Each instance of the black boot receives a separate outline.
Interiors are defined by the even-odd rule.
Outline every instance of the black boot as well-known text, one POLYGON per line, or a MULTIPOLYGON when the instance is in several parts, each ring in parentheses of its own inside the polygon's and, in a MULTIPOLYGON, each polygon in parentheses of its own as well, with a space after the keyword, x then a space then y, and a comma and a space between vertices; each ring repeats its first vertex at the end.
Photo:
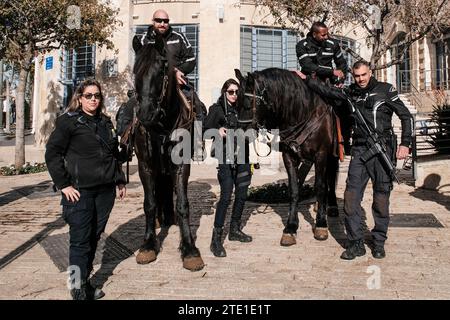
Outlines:
POLYGON ((223 228, 219 227, 214 227, 212 237, 210 248, 211 252, 217 257, 226 257, 226 252, 222 244, 222 240, 223 228))
POLYGON ((89 300, 88 295, 87 297, 86 283, 82 283, 79 289, 75 288, 71 289, 70 292, 71 295, 73 300, 89 300))
POLYGON ((100 299, 105 296, 105 293, 99 288, 95 287, 88 281, 86 285, 86 291, 87 299, 90 300, 96 300, 100 299))
POLYGON ((230 241, 250 242, 252 241, 252 237, 244 233, 240 230, 240 223, 235 221, 232 221, 230 225, 230 231, 228 237, 230 241))
POLYGON ((353 260, 355 257, 360 256, 364 256, 366 252, 363 240, 350 240, 347 248, 341 255, 341 259, 348 260, 353 260))
POLYGON ((381 259, 385 257, 386 256, 384 248, 384 245, 380 244, 375 244, 372 250, 372 254, 374 258, 379 259, 381 259))

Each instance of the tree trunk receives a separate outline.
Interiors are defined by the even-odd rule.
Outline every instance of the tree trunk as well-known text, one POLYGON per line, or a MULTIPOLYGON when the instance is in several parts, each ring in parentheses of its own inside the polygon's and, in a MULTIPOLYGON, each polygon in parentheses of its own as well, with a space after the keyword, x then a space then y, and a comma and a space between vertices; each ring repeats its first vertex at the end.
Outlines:
POLYGON ((25 163, 25 145, 24 140, 25 110, 25 93, 26 83, 28 76, 29 70, 28 70, 22 66, 20 70, 19 82, 17 90, 16 105, 16 136, 15 159, 15 165, 16 169, 22 168, 25 163))
POLYGON ((6 82, 6 92, 5 99, 7 102, 7 108, 5 114, 5 132, 9 134, 11 131, 10 124, 11 126, 10 118, 11 112, 11 108, 10 83, 8 79, 6 82))

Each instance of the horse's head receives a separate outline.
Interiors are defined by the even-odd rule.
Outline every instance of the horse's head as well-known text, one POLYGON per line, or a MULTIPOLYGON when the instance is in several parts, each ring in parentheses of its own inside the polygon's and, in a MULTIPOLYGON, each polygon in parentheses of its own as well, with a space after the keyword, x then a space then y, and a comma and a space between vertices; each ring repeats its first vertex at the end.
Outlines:
POLYGON ((262 82, 259 81, 257 73, 248 73, 246 78, 241 73, 239 69, 235 69, 236 78, 239 80, 240 86, 238 93, 237 105, 239 122, 244 125, 251 125, 255 130, 262 126, 267 127, 267 123, 269 110, 269 107, 267 95, 267 91, 262 82))
POLYGON ((149 42, 142 46, 135 47, 136 57, 133 71, 135 75, 135 85, 137 97, 139 104, 138 118, 145 124, 147 122, 151 127, 151 123, 155 118, 155 110, 159 110, 162 105, 167 103, 171 94, 170 89, 173 85, 174 77, 173 69, 166 57, 166 51, 165 44, 161 36, 157 36, 154 42, 149 42))

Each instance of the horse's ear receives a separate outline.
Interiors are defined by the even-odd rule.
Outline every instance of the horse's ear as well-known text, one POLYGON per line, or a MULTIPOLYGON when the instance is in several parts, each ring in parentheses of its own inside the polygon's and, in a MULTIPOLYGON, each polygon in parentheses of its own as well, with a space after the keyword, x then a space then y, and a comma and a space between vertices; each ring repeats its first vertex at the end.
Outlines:
POLYGON ((239 82, 243 82, 241 81, 245 78, 244 77, 240 71, 239 69, 234 69, 236 77, 239 81, 239 82))
POLYGON ((253 84, 255 83, 255 79, 253 74, 249 72, 248 72, 247 76, 247 80, 249 84, 253 84))
POLYGON ((135 53, 136 55, 138 52, 143 46, 141 42, 141 41, 138 36, 134 36, 132 42, 132 46, 135 53))

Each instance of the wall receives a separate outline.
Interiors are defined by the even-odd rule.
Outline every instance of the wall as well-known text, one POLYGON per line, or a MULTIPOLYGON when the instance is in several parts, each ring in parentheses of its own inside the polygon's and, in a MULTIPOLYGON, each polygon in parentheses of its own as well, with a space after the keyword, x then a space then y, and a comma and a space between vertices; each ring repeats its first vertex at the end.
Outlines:
POLYGON ((222 1, 201 1, 200 6, 199 56, 199 71, 200 77, 199 90, 200 96, 204 103, 209 106, 217 100, 223 83, 229 78, 235 78, 234 69, 240 67, 240 7, 234 6, 235 0, 224 0, 222 1), (219 21, 218 14, 220 7, 223 7, 224 20, 219 21))
POLYGON ((128 90, 133 88, 132 72, 131 68, 133 55, 132 44, 133 16, 133 8, 132 1, 125 0, 121 0, 116 2, 120 9, 118 19, 124 24, 114 32, 112 39, 115 45, 116 50, 109 50, 102 48, 97 48, 96 57, 96 77, 102 85, 103 91, 105 94, 105 105, 108 113, 114 115, 121 104, 127 100, 126 94, 128 90), (105 71, 105 60, 112 60, 117 58, 117 75, 109 76, 105 71))
POLYGON ((36 73, 39 78, 39 89, 35 96, 36 101, 33 108, 38 108, 38 118, 36 122, 35 135, 35 141, 37 145, 42 145, 46 143, 50 134, 53 130, 55 121, 58 113, 62 105, 62 98, 64 93, 63 86, 58 80, 60 77, 61 64, 59 52, 55 50, 48 54, 38 57, 36 73), (46 57, 53 57, 53 68, 46 70, 46 57))

